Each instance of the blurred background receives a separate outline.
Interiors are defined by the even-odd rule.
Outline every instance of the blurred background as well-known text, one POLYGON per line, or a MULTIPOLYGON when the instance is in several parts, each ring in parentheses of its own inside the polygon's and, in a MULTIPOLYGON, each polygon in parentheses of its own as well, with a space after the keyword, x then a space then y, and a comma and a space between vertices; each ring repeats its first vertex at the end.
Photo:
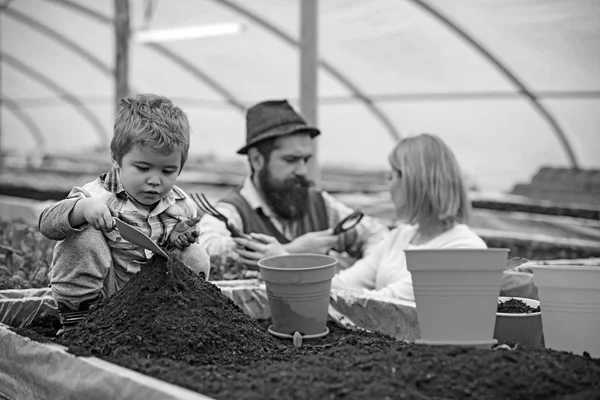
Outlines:
MULTIPOLYGON (((324 133, 318 143, 320 163, 374 169, 387 168, 387 154, 398 137, 425 131, 438 134, 455 150, 466 173, 483 189, 509 191, 516 182, 528 180, 542 165, 590 168, 600 167, 600 0, 430 0, 426 2, 403 0, 321 0, 318 4, 318 123, 324 133)), ((4 154, 77 153, 105 147, 111 135, 115 107, 116 3, 127 3, 130 32, 128 43, 128 92, 160 93, 171 98, 189 114, 194 132, 190 154, 238 160, 234 151, 243 144, 245 136, 244 108, 264 99, 287 98, 298 107, 300 92, 300 0, 175 0, 3 0, 1 16, 1 146, 4 154), (180 28, 206 29, 189 38, 181 34, 180 28), (166 30, 161 37, 145 38, 137 34, 166 30)))
MULTIPOLYGON (((247 161, 234 153, 245 142, 245 109, 258 101, 286 98, 323 131, 317 142, 322 186, 354 206, 391 221, 394 215, 386 190, 387 155, 398 138, 426 131, 441 136, 456 153, 468 179, 475 212, 474 225, 483 236, 528 240, 539 234, 538 243, 556 244, 556 240, 584 240, 576 245, 599 252, 600 234, 600 1, 594 0, 166 0, 0 0, 0 149, 1 155, 0 194, 21 205, 24 198, 45 201, 63 198, 73 185, 85 183, 110 166, 109 146, 117 98, 137 93, 158 93, 169 97, 189 114, 193 132, 189 161, 179 183, 184 189, 205 191, 212 200, 242 180, 247 161)), ((4 216, 17 211, 5 207, 4 216)))

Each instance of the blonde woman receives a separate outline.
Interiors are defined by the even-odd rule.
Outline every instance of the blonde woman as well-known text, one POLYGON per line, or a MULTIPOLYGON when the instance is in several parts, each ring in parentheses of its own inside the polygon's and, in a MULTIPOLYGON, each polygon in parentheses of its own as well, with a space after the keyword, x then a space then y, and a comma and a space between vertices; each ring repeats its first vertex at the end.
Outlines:
POLYGON ((389 236, 368 255, 349 268, 338 273, 333 279, 331 288, 339 290, 356 290, 365 291, 372 294, 414 301, 411 274, 407 269, 404 249, 487 248, 485 242, 466 225, 470 210, 463 176, 453 152, 439 137, 429 134, 421 134, 400 140, 388 157, 391 168, 390 192, 398 218, 402 224, 393 230, 389 236))

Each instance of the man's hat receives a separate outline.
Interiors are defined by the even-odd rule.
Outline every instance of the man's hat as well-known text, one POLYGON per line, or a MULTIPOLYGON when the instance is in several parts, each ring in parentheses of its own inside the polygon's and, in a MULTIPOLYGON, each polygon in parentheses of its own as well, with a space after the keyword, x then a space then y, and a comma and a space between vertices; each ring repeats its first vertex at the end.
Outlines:
POLYGON ((248 109, 246 115, 246 145, 236 152, 239 154, 247 154, 248 149, 254 146, 263 140, 281 136, 299 133, 305 133, 310 134, 311 138, 320 134, 320 131, 315 127, 307 125, 305 121, 290 105, 286 100, 272 100, 259 103, 248 109))

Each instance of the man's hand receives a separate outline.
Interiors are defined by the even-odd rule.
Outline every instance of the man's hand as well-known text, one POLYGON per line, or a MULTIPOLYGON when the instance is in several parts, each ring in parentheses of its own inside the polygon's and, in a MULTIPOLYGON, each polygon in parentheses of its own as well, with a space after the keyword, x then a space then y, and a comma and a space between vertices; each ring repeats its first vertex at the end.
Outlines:
POLYGON ((109 232, 115 229, 115 224, 109 208, 106 203, 107 198, 96 198, 90 197, 78 201, 77 205, 80 207, 82 217, 93 227, 98 230, 101 230, 105 232, 109 232))
POLYGON ((274 237, 257 233, 251 233, 248 238, 234 238, 236 245, 235 252, 240 256, 242 263, 255 266, 260 259, 271 256, 298 253, 310 253, 325 254, 337 244, 338 236, 332 234, 332 229, 327 230, 307 233, 297 238, 290 243, 283 245, 277 241, 274 237))
POLYGON ((266 257, 277 255, 284 255, 288 253, 278 241, 273 237, 267 235, 256 233, 252 233, 245 238, 234 238, 236 245, 235 251, 240 257, 240 261, 248 265, 256 265, 259 260, 266 257))
POLYGON ((290 253, 304 253, 327 254, 329 250, 333 248, 338 242, 338 236, 333 234, 331 229, 320 231, 307 233, 297 238, 288 244, 284 245, 284 249, 290 253))
POLYGON ((201 217, 195 217, 179 222, 173 229, 169 237, 169 244, 174 247, 180 250, 190 246, 193 242, 194 244, 199 235, 199 232, 196 228, 196 224, 200 221, 201 217))

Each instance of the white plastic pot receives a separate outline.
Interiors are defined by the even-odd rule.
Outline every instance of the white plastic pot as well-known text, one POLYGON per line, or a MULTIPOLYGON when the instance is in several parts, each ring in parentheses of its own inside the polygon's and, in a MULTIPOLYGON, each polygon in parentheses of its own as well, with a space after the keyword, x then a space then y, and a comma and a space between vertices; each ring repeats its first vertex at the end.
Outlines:
POLYGON ((498 296, 509 249, 430 249, 428 250, 405 250, 407 266, 412 275, 416 306, 421 338, 416 343, 437 345, 459 345, 489 347, 498 342, 494 339, 494 331, 498 296))
POLYGON ((546 265, 533 265, 534 281, 538 289, 540 300, 545 346, 557 350, 568 351, 577 354, 582 354, 585 350, 593 357, 600 357, 600 266, 546 265))

